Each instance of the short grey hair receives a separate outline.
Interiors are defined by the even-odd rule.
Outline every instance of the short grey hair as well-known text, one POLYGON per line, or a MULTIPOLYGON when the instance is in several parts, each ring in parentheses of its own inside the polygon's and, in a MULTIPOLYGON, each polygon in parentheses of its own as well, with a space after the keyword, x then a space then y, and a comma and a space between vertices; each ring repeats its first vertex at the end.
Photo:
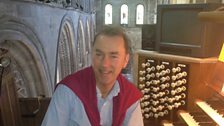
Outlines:
POLYGON ((122 27, 118 26, 109 25, 105 25, 101 31, 96 34, 93 42, 93 47, 95 43, 97 38, 99 38, 97 37, 101 35, 110 36, 120 36, 124 39, 125 49, 127 54, 132 54, 132 48, 131 50, 130 40, 126 34, 124 29, 122 27))

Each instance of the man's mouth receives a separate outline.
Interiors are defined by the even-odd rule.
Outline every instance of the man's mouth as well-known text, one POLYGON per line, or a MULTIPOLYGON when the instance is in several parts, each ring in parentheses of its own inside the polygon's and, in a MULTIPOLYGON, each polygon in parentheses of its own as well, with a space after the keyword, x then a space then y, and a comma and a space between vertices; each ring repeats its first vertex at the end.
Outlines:
POLYGON ((111 73, 111 71, 108 71, 100 70, 100 73, 104 75, 107 75, 111 73))

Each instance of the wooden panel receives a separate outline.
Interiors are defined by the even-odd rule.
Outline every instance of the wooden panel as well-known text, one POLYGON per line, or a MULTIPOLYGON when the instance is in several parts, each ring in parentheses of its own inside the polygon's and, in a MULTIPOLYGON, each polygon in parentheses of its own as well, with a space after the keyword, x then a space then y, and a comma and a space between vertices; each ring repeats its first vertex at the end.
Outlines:
MULTIPOLYGON (((44 98, 40 97, 36 98, 18 98, 14 81, 14 77, 10 68, 10 61, 9 64, 5 64, 8 63, 4 61, 4 64, 2 60, 3 58, 4 57, 0 55, 0 63, 2 63, 0 67, 0 80, 1 84, 0 93, 0 126, 40 126, 45 114, 48 107, 49 101, 50 103, 50 98, 44 98)), ((7 60, 10 58, 6 58, 3 60, 7 60)))
POLYGON ((210 97, 215 92, 208 87, 206 82, 209 77, 210 79, 210 76, 209 76, 212 69, 214 68, 215 64, 216 63, 191 63, 189 77, 189 84, 188 101, 188 111, 193 111, 197 109, 196 105, 195 104, 195 100, 200 99, 206 99, 210 97))
POLYGON ((216 65, 213 69, 213 70, 210 75, 210 78, 208 78, 208 86, 209 86, 217 92, 221 94, 223 97, 224 95, 224 87, 223 89, 224 83, 224 76, 223 78, 224 72, 224 63, 220 61, 218 61, 216 65))
POLYGON ((1 114, 3 125, 4 126, 23 126, 21 120, 21 119, 18 100, 17 95, 15 90, 15 86, 12 75, 10 73, 10 64, 8 67, 4 68, 3 75, 2 74, 3 79, 2 77, 1 97, 0 102, 1 114))
POLYGON ((41 124, 48 107, 50 100, 50 98, 39 98, 39 102, 38 103, 38 98, 20 98, 19 100, 21 113, 22 115, 22 120, 24 123, 24 125, 22 126, 40 126, 41 124))

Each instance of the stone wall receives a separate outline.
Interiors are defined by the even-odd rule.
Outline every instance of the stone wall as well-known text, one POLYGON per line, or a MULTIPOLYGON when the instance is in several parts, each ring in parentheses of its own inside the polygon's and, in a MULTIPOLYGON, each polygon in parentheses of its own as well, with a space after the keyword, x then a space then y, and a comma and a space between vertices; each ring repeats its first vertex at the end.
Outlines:
POLYGON ((22 80, 17 82, 18 86, 27 91, 27 94, 21 94, 27 97, 32 97, 43 94, 47 96, 51 96, 54 90, 56 81, 60 74, 64 73, 68 69, 70 69, 67 74, 75 71, 81 67, 86 67, 88 59, 82 59, 79 57, 89 57, 89 52, 86 45, 92 41, 94 32, 95 19, 93 19, 94 15, 70 8, 71 9, 60 8, 37 2, 29 1, 0 1, 0 47, 9 50, 9 55, 15 62, 14 64, 18 70, 19 75, 16 80, 22 80), (72 69, 66 65, 72 65, 72 69), (91 38, 83 37, 85 36, 89 36, 91 38), (77 53, 77 49, 79 49, 79 53, 77 53))

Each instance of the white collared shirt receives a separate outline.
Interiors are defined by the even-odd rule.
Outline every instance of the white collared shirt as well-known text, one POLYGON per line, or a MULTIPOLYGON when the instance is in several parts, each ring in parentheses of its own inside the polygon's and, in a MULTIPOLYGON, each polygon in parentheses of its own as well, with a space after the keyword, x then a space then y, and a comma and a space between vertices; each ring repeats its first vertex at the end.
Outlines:
MULTIPOLYGON (((86 115, 85 109, 81 101, 70 88, 62 84, 60 84, 55 91, 50 103, 47 111, 41 126, 91 126, 87 114, 86 115)), ((112 124, 113 102, 113 97, 117 96, 120 91, 120 88, 118 83, 117 80, 113 88, 109 94, 106 98, 102 98, 101 95, 100 91, 96 86, 97 98, 97 102, 98 108, 100 115, 100 122, 102 126, 111 126, 112 124)), ((138 101, 128 108, 123 124, 123 126, 143 126, 143 121, 139 101, 138 101)))

